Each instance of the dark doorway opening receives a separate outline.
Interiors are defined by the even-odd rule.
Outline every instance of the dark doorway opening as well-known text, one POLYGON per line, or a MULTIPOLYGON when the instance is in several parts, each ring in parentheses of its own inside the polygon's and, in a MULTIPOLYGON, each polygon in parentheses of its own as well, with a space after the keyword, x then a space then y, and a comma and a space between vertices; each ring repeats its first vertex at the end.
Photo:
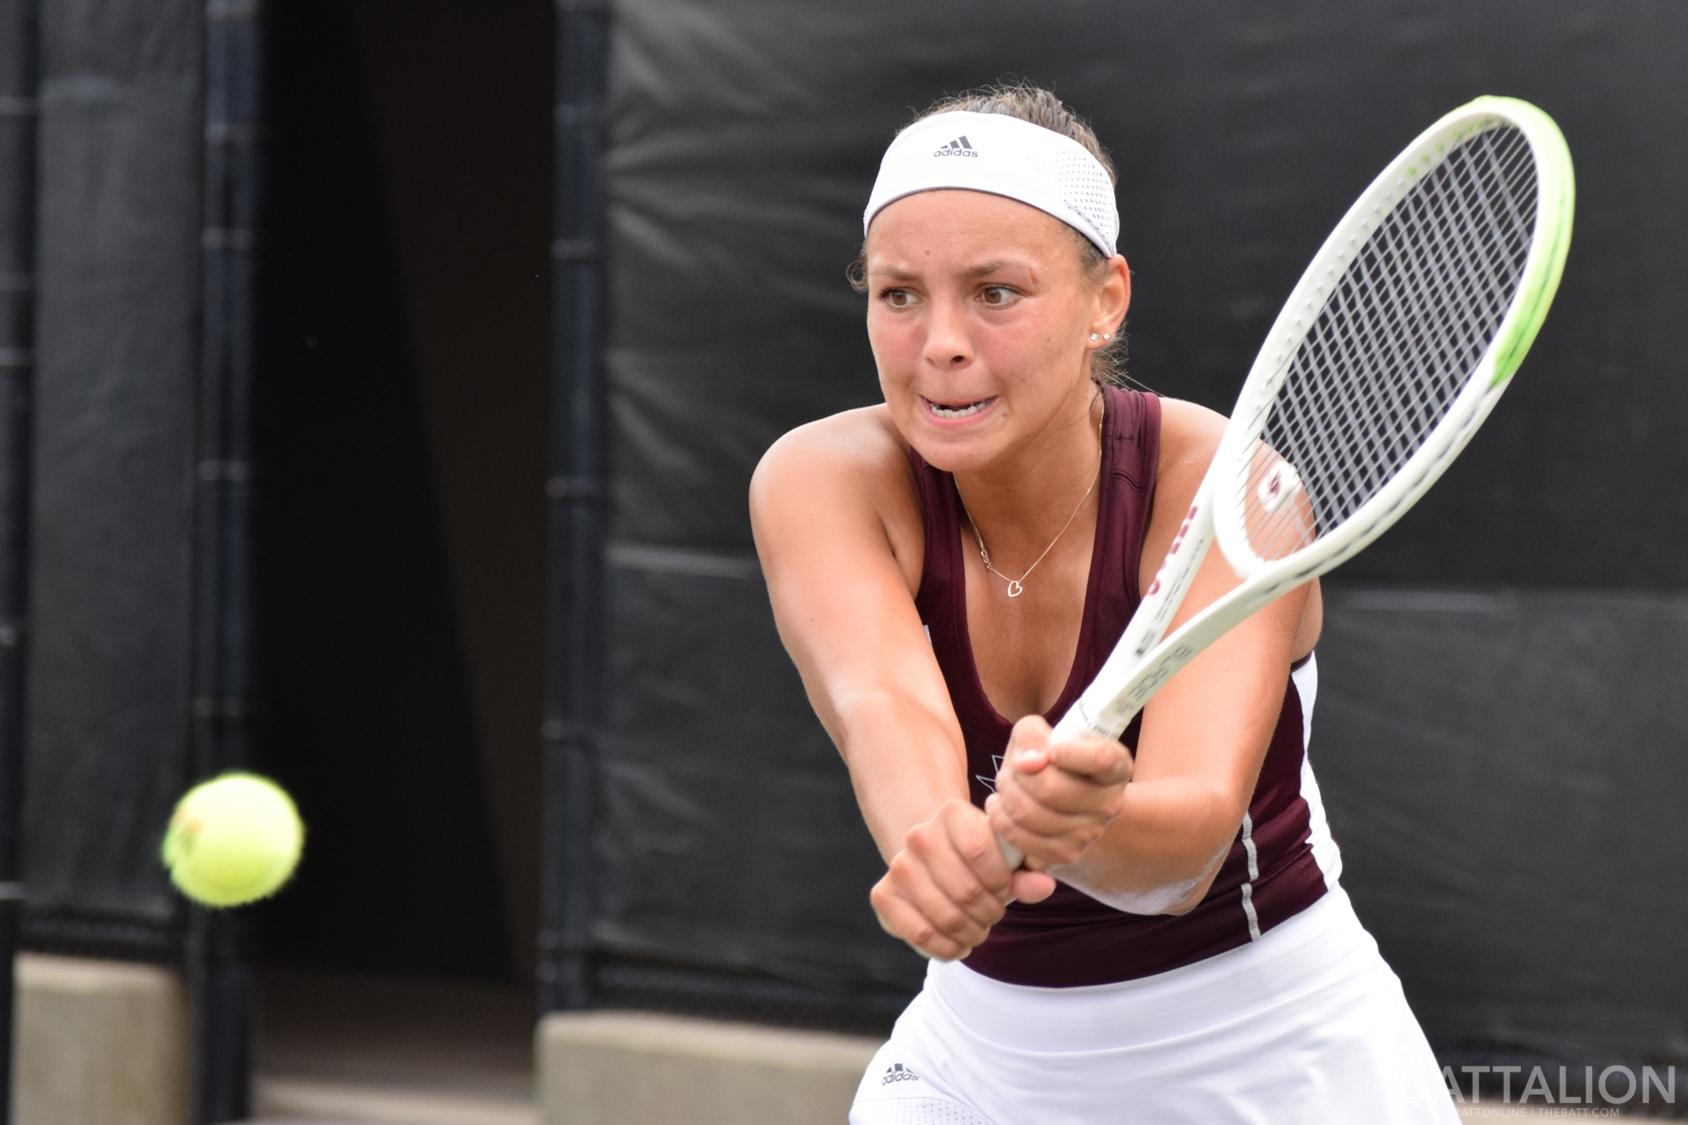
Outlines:
POLYGON ((268 15, 266 185, 255 418, 257 510, 254 545, 264 768, 293 790, 309 825, 306 859, 295 886, 255 913, 256 946, 263 965, 498 981, 529 987, 537 926, 551 168, 552 13, 543 0, 477 5, 409 0, 289 0, 268 15))

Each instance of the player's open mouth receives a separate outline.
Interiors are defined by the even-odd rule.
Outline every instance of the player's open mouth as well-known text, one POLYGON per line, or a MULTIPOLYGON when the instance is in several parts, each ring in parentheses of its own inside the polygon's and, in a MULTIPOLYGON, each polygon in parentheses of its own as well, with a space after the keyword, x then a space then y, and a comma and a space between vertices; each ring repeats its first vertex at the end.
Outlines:
POLYGON ((927 406, 936 417, 947 419, 959 419, 969 417, 981 411, 994 402, 994 397, 963 404, 944 404, 935 402, 929 399, 924 400, 927 406))

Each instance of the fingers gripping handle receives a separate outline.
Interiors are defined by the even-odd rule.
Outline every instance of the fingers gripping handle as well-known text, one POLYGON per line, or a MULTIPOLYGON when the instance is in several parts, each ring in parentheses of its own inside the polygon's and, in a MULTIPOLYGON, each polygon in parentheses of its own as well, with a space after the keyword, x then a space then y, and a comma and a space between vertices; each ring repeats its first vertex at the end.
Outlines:
MULTIPOLYGON (((1097 676, 1056 724, 1051 735, 1052 744, 1086 732, 1117 739, 1152 694, 1183 662, 1144 683, 1143 670, 1155 662, 1156 648, 1184 598, 1214 539, 1210 478, 1203 481, 1151 585, 1097 676)), ((998 842, 1010 869, 1018 869, 1025 857, 1019 849, 999 837, 998 842)))
MULTIPOLYGON (((1051 734, 1051 743, 1087 730, 1109 737, 1117 737, 1149 698, 1176 673, 1221 636, 1284 593, 1307 580, 1303 578, 1286 580, 1261 589, 1240 588, 1226 595, 1189 620, 1144 659, 1138 661, 1115 696, 1104 700, 1098 710, 1109 719, 1106 728, 1097 724, 1069 727, 1065 718, 1051 734)), ((1018 848, 998 836, 998 843, 1011 869, 1019 867, 1024 857, 1018 848)))

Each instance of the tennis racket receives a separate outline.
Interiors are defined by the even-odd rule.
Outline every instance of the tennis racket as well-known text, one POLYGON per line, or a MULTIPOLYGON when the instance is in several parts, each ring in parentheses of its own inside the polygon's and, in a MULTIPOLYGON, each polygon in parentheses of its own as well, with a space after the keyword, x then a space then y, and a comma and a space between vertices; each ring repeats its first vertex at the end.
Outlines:
MULTIPOLYGON (((1329 571, 1372 543, 1422 496, 1463 449, 1508 385, 1543 322, 1561 275, 1571 235, 1575 177, 1562 133, 1544 112, 1520 100, 1485 96, 1449 114, 1425 131, 1375 179, 1330 235, 1291 294, 1250 371, 1208 471, 1158 573, 1101 672, 1054 728, 1052 742, 1085 731, 1116 739, 1161 686, 1219 637, 1289 590, 1329 571), (1242 583, 1166 636, 1166 629, 1214 541, 1242 583)), ((1003 844, 1013 867, 1024 857, 1003 844)))

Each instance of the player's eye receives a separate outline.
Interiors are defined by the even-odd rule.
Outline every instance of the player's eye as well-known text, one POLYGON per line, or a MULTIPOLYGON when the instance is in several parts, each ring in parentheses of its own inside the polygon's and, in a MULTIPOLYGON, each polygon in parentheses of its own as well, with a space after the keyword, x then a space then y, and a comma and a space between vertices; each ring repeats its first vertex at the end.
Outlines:
POLYGON ((989 307, 1001 307, 1011 303, 1016 295, 1015 291, 1007 286, 994 285, 985 287, 981 292, 980 297, 981 303, 989 307))
POLYGON ((907 308, 914 302, 914 295, 905 289, 895 288, 888 288, 880 292, 880 299, 893 308, 907 308))

